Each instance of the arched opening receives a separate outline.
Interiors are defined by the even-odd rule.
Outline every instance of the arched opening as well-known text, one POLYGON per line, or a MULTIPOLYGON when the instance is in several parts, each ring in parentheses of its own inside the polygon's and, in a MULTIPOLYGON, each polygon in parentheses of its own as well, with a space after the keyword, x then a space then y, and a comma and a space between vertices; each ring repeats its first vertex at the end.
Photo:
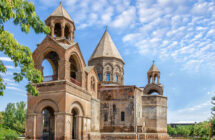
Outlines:
POLYGON ((117 74, 115 74, 115 82, 118 82, 119 79, 117 74))
POLYGON ((58 74, 58 65, 59 57, 57 53, 53 51, 52 51, 48 53, 44 56, 44 61, 42 62, 43 72, 42 70, 43 74, 43 81, 50 81, 57 80, 58 74))
POLYGON ((70 30, 68 25, 66 25, 64 30, 65 38, 65 39, 69 39, 70 41, 70 30))
POLYGON ((77 85, 80 86, 81 86, 81 81, 80 83, 81 79, 81 74, 80 74, 78 65, 76 60, 74 56, 72 55, 69 60, 70 64, 70 78, 71 82, 72 82, 77 85))
POLYGON ((78 120, 78 116, 79 114, 78 109, 74 108, 73 110, 72 108, 72 139, 77 139, 78 137, 78 129, 79 125, 78 120))
POLYGON ((91 77, 91 90, 94 91, 95 91, 95 78, 93 77, 91 77))
POLYGON ((155 75, 154 78, 154 82, 157 83, 157 75, 155 75))
POLYGON ((56 23, 54 29, 54 37, 61 37, 61 24, 60 23, 56 23))
POLYGON ((42 134, 43 140, 54 140, 54 137, 55 123, 54 111, 51 107, 47 107, 42 110, 43 118, 43 126, 42 124, 43 128, 41 129, 43 129, 42 134))
POLYGON ((154 91, 150 94, 153 95, 160 95, 158 92, 154 91))
POLYGON ((42 72, 44 77, 52 75, 54 75, 54 70, 53 72, 52 66, 46 58, 42 63, 43 71, 44 72, 42 72))
POLYGON ((125 121, 125 112, 122 111, 121 114, 121 121, 125 121))
POLYGON ((115 114, 116 110, 116 106, 117 105, 113 104, 113 111, 115 114))
POLYGON ((104 120, 105 122, 108 121, 108 113, 106 111, 104 114, 104 120))
POLYGON ((152 83, 153 79, 152 81, 152 76, 150 76, 149 79, 149 83, 152 83))
POLYGON ((160 91, 156 89, 150 89, 148 93, 150 95, 160 95, 162 94, 158 92, 160 91))
POLYGON ((110 73, 106 73, 106 81, 109 82, 110 80, 110 73))
POLYGON ((98 78, 100 82, 101 80, 101 75, 102 74, 98 73, 98 78))

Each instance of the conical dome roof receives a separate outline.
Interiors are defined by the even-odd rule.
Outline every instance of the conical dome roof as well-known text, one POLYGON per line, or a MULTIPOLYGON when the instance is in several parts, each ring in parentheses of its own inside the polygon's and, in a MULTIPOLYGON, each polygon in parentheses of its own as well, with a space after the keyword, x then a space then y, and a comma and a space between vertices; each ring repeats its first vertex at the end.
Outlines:
POLYGON ((148 72, 160 72, 155 64, 153 64, 149 70, 148 72))
POLYGON ((60 5, 55 9, 56 10, 52 12, 52 13, 47 19, 51 17, 63 17, 71 21, 73 21, 69 14, 67 12, 62 5, 62 3, 60 3, 60 5))
POLYGON ((123 61, 123 60, 113 41, 110 35, 107 30, 108 29, 106 29, 102 37, 93 53, 91 57, 90 56, 90 60, 101 57, 111 57, 119 59, 123 61))

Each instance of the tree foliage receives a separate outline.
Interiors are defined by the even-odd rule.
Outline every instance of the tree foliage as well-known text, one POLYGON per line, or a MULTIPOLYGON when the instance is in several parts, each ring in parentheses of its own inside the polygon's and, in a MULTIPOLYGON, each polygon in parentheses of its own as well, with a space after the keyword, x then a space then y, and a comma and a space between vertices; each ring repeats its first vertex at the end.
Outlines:
MULTIPOLYGON (((42 81, 42 79, 41 72, 35 69, 30 49, 27 47, 19 44, 11 33, 3 29, 8 20, 13 21, 14 25, 18 25, 21 27, 21 31, 27 33, 30 31, 30 27, 37 33, 44 33, 49 34, 50 30, 40 19, 38 15, 36 14, 35 9, 35 8, 32 2, 28 2, 27 0, 1 0, 0 3, 0 51, 4 53, 6 55, 13 60, 15 67, 20 67, 20 72, 18 72, 14 73, 14 77, 13 79, 17 82, 23 81, 22 80, 24 76, 29 82, 28 86, 26 84, 27 91, 33 95, 38 95, 38 91, 34 85, 34 83, 38 83, 42 81)), ((0 95, 3 95, 6 87, 5 84, 4 80, 0 75, 0 95)), ((5 73, 6 73, 7 69, 1 60, 0 61, 0 72, 5 73)))
POLYGON ((211 110, 213 111, 211 112, 214 117, 215 115, 215 96, 213 97, 212 98, 211 104, 212 103, 214 105, 211 110))
POLYGON ((205 136, 205 128, 206 130, 206 135, 208 138, 209 134, 209 122, 212 124, 211 131, 211 136, 214 136, 215 134, 215 133, 212 132, 215 131, 213 127, 214 124, 215 126, 215 118, 214 118, 209 121, 207 121, 201 122, 197 124, 193 125, 179 126, 178 126, 175 128, 172 127, 168 125, 167 130, 168 128, 168 133, 170 136, 177 137, 187 137, 204 138, 205 136))
POLYGON ((2 121, 3 123, 3 127, 8 128, 14 130, 15 130, 20 133, 24 133, 25 131, 25 127, 26 111, 26 103, 22 101, 23 102, 19 102, 15 104, 13 103, 11 103, 7 104, 7 106, 4 112, 3 113, 3 117, 2 121))

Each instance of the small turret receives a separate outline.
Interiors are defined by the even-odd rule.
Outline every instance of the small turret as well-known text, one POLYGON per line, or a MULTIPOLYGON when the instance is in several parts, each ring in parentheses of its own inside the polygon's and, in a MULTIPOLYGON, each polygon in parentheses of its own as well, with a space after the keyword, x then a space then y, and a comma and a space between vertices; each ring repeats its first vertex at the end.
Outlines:
POLYGON ((160 72, 154 63, 154 60, 153 63, 151 67, 147 73, 148 80, 148 84, 152 83, 155 84, 160 84, 160 72), (152 78, 152 82, 151 80, 152 78))
POLYGON ((153 93, 158 93, 159 95, 163 95, 163 87, 160 83, 160 72, 157 67, 154 63, 154 60, 153 63, 151 67, 147 73, 148 83, 144 89, 144 94, 151 95, 153 93))
POLYGON ((75 27, 74 23, 72 19, 64 8, 61 2, 60 5, 55 10, 45 21, 46 25, 50 27, 51 29, 51 35, 52 37, 71 40, 73 43, 74 39, 74 35, 75 27))

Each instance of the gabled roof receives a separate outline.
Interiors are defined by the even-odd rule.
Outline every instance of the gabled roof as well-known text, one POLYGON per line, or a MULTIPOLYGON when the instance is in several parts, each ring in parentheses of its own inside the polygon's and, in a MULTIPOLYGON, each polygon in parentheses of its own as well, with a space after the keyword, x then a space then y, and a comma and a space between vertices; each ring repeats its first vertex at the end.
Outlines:
POLYGON ((54 17, 64 17, 69 20, 73 22, 72 18, 70 16, 67 12, 62 5, 62 3, 60 3, 60 5, 54 10, 56 11, 53 11, 51 15, 47 18, 48 20, 48 18, 53 16, 54 17))
POLYGON ((85 70, 88 74, 93 68, 94 70, 94 66, 87 66, 86 68, 85 66, 85 70))
POLYGON ((93 53, 91 57, 90 56, 90 60, 95 59, 93 58, 106 57, 111 57, 119 59, 123 61, 123 60, 113 41, 110 35, 107 30, 108 29, 106 29, 102 37, 93 53))
POLYGON ((149 70, 148 72, 159 72, 159 71, 156 65, 154 63, 149 70))
POLYGON ((78 43, 76 42, 72 42, 69 40, 63 39, 61 38, 57 39, 52 37, 48 35, 47 37, 48 37, 61 47, 65 49, 68 49, 72 47, 76 44, 78 43))

